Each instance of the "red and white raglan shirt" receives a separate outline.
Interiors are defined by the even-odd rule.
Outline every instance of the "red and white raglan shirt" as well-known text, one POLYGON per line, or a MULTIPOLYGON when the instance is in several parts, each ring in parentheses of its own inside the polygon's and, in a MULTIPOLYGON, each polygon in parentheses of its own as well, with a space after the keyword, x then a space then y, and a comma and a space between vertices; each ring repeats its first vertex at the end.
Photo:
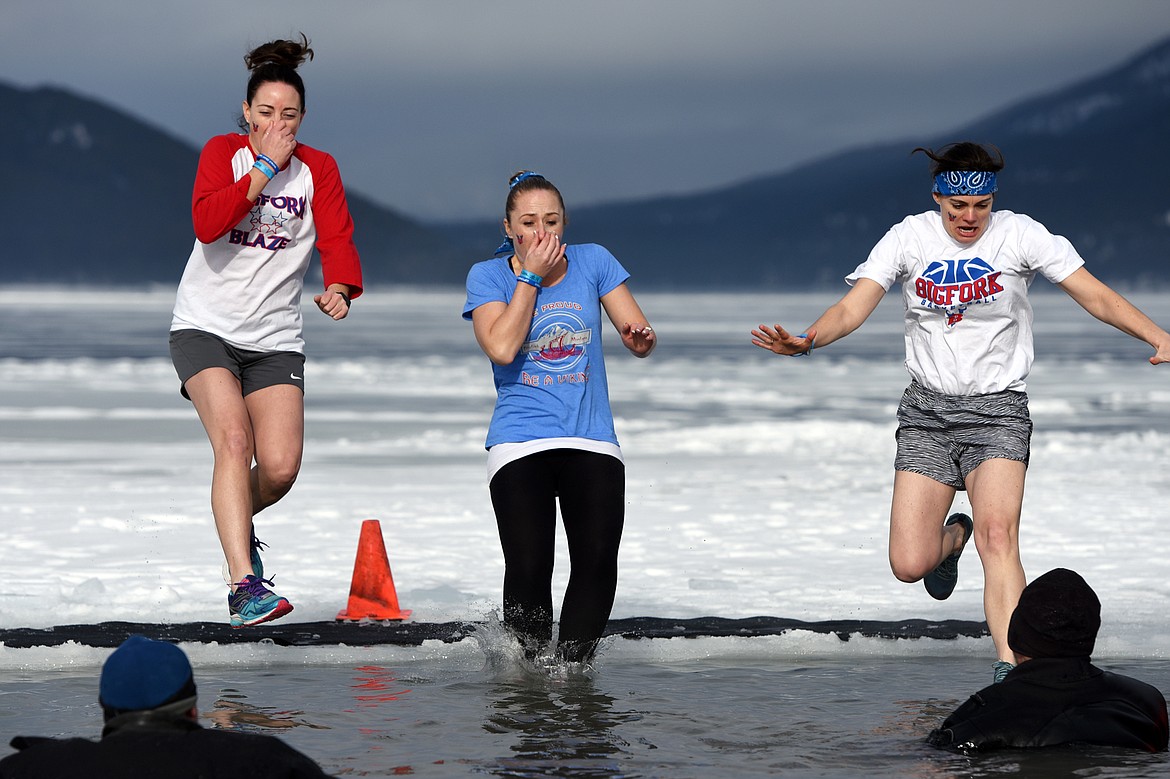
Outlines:
POLYGON ((1057 285, 1085 264, 1067 239, 1054 234, 1028 216, 1007 211, 992 212, 984 232, 975 243, 962 244, 947 233, 939 211, 910 216, 890 229, 860 266, 845 279, 852 286, 859 278, 870 278, 888 291, 897 280, 903 283, 906 367, 917 383, 946 395, 988 394, 1006 390, 1023 391, 1034 357, 1032 322, 1034 316, 1026 293, 1037 272, 1057 285))
POLYGON ((201 153, 193 192, 192 209, 196 240, 178 288, 170 331, 194 329, 210 333, 241 349, 253 351, 289 351, 303 353, 301 301, 304 281, 314 246, 320 253, 324 286, 336 283, 348 285, 351 299, 362 293, 361 264, 353 240, 353 225, 337 165, 331 155, 298 143, 288 163, 265 188, 254 203, 246 198, 251 179, 248 173, 256 160, 246 134, 227 134, 210 139, 201 153))

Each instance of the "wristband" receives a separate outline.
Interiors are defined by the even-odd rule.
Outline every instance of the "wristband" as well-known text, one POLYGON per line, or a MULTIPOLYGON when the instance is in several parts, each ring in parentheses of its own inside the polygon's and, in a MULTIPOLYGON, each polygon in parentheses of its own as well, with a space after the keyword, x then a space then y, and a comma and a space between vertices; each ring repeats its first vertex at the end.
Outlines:
POLYGON ((351 300, 348 294, 344 292, 340 291, 334 291, 346 302, 347 308, 351 307, 351 300))
POLYGON ((271 158, 266 155, 261 153, 256 153, 256 158, 263 161, 269 165, 273 170, 279 172, 280 166, 271 158))
POLYGON ((538 289, 541 288, 543 277, 532 272, 524 268, 517 277, 518 281, 528 284, 538 289))
POLYGON ((257 159, 254 163, 253 168, 260 170, 269 180, 273 179, 275 177, 276 173, 275 169, 267 163, 260 159, 257 159))
MULTIPOLYGON (((810 356, 815 346, 815 340, 812 340, 807 351, 799 353, 795 353, 791 355, 795 357, 804 356, 810 356)), ((807 333, 803 333, 796 336, 799 338, 808 338, 807 333)))

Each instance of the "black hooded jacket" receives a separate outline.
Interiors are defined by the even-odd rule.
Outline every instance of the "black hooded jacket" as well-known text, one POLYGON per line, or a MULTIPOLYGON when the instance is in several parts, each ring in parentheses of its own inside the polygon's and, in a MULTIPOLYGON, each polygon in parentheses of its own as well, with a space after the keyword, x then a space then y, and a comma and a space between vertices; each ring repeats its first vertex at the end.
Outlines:
POLYGON ((312 760, 275 737, 265 735, 206 729, 191 718, 150 712, 132 712, 107 721, 100 742, 82 738, 59 739, 35 737, 15 737, 10 745, 19 751, 0 760, 0 779, 85 777, 89 779, 239 779, 320 779, 329 777, 312 760))
POLYGON ((1003 682, 984 688, 969 699, 927 737, 930 745, 966 753, 1002 748, 1037 747, 1073 743, 1136 748, 1152 752, 1167 750, 1168 736, 1167 709, 1162 693, 1149 684, 1094 667, 1088 657, 1072 658, 1036 658, 1025 661, 1009 673, 1003 682))

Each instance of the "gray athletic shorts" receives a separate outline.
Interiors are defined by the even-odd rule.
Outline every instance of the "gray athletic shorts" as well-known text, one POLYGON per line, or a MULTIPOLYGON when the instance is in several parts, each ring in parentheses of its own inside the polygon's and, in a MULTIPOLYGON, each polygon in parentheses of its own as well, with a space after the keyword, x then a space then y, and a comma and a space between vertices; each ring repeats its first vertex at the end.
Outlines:
POLYGON ((918 473, 960 490, 965 490, 965 479, 975 468, 988 459, 999 458, 1029 463, 1032 426, 1026 393, 1013 391, 967 396, 946 395, 924 387, 915 381, 905 391, 898 410, 897 449, 894 470, 918 473))
POLYGON ((171 332, 169 341, 171 357, 181 383, 181 395, 190 399, 185 387, 186 381, 206 368, 218 367, 230 370, 240 382, 244 396, 263 388, 289 383, 304 391, 304 355, 297 352, 265 352, 242 350, 227 343, 217 336, 199 330, 185 329, 171 332))

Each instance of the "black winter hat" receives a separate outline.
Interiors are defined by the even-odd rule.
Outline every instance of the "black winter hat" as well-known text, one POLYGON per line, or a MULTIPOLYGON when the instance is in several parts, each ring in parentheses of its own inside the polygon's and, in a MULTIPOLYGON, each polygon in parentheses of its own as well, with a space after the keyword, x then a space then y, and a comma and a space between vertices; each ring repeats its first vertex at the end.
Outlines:
POLYGON ((1025 587, 1010 620, 1007 637, 1009 646, 1015 653, 1031 658, 1058 657, 1086 657, 1092 654, 1101 621, 1101 604, 1096 594, 1081 576, 1069 569, 1057 568, 1041 576, 1025 587))

